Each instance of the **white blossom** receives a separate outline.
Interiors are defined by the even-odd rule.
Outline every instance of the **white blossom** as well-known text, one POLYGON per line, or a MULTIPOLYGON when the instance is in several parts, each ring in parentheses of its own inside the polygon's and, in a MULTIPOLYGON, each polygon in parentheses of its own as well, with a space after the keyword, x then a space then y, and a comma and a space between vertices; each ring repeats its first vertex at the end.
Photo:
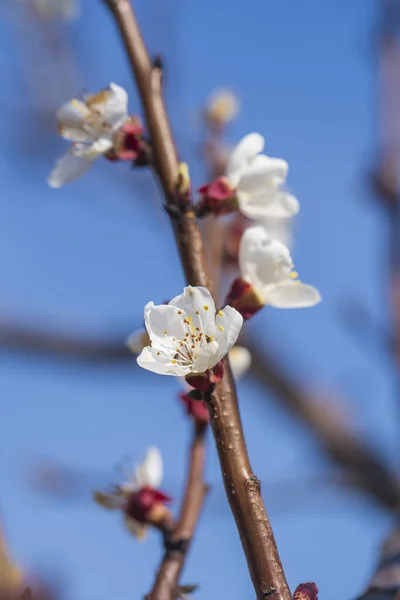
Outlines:
POLYGON ((145 325, 151 341, 151 346, 145 347, 137 359, 139 366, 156 373, 175 376, 185 376, 191 373, 200 374, 212 369, 225 356, 235 343, 243 323, 242 316, 233 308, 228 306, 216 313, 214 302, 210 293, 206 288, 187 286, 181 295, 177 296, 166 305, 155 306, 153 302, 147 304, 144 311, 145 325))
POLYGON ((239 264, 242 277, 249 282, 265 304, 269 304, 278 308, 293 308, 310 307, 321 301, 321 297, 317 289, 310 285, 300 282, 297 274, 293 269, 293 262, 289 251, 286 246, 277 240, 272 239, 262 226, 255 226, 247 229, 242 236, 239 251, 239 264))
POLYGON ((163 476, 163 462, 161 452, 156 446, 148 448, 142 460, 135 465, 135 467, 125 474, 125 479, 122 483, 117 485, 109 492, 95 492, 95 499, 104 507, 110 509, 123 509, 125 504, 127 495, 132 492, 135 492, 146 486, 156 489, 160 486, 163 476))
POLYGON ((298 200, 292 195, 280 188, 285 182, 288 171, 288 163, 284 160, 269 157, 261 153, 264 147, 264 137, 257 133, 252 133, 245 136, 234 149, 230 157, 227 168, 227 177, 232 187, 235 188, 240 211, 250 219, 259 220, 269 217, 287 217, 296 214, 299 210, 298 200))
POLYGON ((75 99, 61 106, 57 113, 58 129, 61 136, 72 143, 68 152, 58 160, 48 179, 50 187, 57 188, 79 177, 89 169, 96 158, 103 155, 113 147, 113 137, 116 131, 124 124, 128 117, 127 110, 128 99, 127 92, 121 87, 111 82, 108 88, 94 95, 86 95, 83 101, 75 99))

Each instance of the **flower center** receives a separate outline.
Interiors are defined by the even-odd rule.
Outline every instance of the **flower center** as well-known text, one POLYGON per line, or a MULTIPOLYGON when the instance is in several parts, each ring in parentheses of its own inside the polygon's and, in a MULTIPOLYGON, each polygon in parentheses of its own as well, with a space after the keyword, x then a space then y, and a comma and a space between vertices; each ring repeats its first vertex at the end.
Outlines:
MULTIPOLYGON (((204 330, 204 326, 199 311, 193 316, 185 314, 179 309, 178 313, 182 318, 184 325, 184 335, 182 339, 171 338, 175 346, 176 353, 172 362, 183 366, 188 366, 194 363, 205 347, 208 343, 212 342, 214 338, 210 335, 206 334, 204 330)), ((209 307, 205 304, 204 311, 208 311, 209 307)))

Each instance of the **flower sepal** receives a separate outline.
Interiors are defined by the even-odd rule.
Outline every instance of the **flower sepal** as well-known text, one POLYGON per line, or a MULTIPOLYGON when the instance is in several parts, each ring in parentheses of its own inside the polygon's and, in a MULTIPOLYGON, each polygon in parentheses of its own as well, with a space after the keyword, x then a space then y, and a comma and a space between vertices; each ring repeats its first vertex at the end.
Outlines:
POLYGON ((139 118, 137 117, 130 117, 115 133, 113 139, 113 147, 104 156, 111 161, 133 161, 141 166, 149 164, 149 146, 144 137, 145 130, 139 118))
POLYGON ((185 379, 188 384, 196 390, 200 392, 206 392, 212 384, 214 385, 220 382, 223 376, 224 372, 223 359, 221 359, 213 368, 206 371, 207 372, 186 375, 185 379))
POLYGON ((218 177, 218 178, 207 184, 199 188, 198 191, 201 195, 201 198, 196 206, 196 213, 198 217, 202 217, 208 214, 213 214, 217 216, 228 214, 237 211, 239 207, 238 201, 236 195, 236 188, 232 186, 228 178, 226 177, 218 177))
POLYGON ((131 493, 128 497, 124 512, 126 519, 131 519, 144 525, 150 525, 156 527, 160 527, 166 520, 170 520, 171 514, 169 508, 165 505, 172 502, 172 498, 160 490, 148 486, 144 486, 137 491, 131 493))
POLYGON ((234 308, 242 315, 243 319, 247 320, 253 316, 264 307, 265 303, 262 297, 252 285, 242 277, 237 277, 232 283, 227 295, 226 302, 228 304, 234 308))
POLYGON ((186 408, 186 413, 190 416, 196 421, 202 423, 209 423, 209 415, 208 408, 204 400, 203 393, 193 388, 190 392, 182 392, 179 394, 179 398, 182 402, 186 408))

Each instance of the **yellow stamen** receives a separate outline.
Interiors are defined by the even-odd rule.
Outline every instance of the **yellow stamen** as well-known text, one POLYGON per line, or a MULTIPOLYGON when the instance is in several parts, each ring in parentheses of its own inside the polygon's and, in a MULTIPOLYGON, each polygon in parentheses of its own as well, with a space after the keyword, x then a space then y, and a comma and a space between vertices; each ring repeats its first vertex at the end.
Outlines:
POLYGON ((167 330, 164 330, 163 334, 164 332, 164 335, 167 335, 167 330))
POLYGON ((296 271, 292 271, 290 274, 290 278, 295 279, 299 278, 298 277, 298 273, 296 271))
POLYGON ((171 364, 175 364, 178 362, 175 360, 170 361, 173 363, 171 364))
POLYGON ((207 310, 209 309, 208 305, 204 305, 204 310, 208 311, 207 310))
POLYGON ((217 314, 218 314, 218 316, 222 317, 223 315, 223 314, 222 310, 219 310, 217 314))
POLYGON ((223 326, 219 325, 219 327, 220 331, 224 331, 224 330, 223 326))

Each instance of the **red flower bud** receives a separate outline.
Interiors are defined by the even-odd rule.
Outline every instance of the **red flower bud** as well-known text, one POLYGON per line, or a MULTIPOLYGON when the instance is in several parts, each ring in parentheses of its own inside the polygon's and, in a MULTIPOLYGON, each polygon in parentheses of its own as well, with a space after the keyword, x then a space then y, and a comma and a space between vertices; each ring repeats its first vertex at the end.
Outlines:
POLYGON ((231 306, 237 310, 241 314, 245 320, 248 319, 258 312, 264 306, 264 302, 252 285, 242 278, 238 276, 232 283, 225 302, 226 304, 231 306))
POLYGON ((314 582, 308 582, 299 585, 296 589, 293 595, 293 600, 318 600, 318 588, 314 582))
POLYGON ((238 207, 238 202, 236 196, 236 190, 231 185, 229 181, 226 177, 219 177, 213 181, 199 188, 198 192, 200 193, 202 197, 197 207, 197 214, 200 216, 210 213, 212 213, 218 216, 235 211, 238 207))
POLYGON ((136 117, 132 117, 127 121, 122 126, 115 134, 113 148, 105 156, 110 160, 127 160, 132 161, 138 158, 139 156, 145 149, 143 137, 144 129, 141 124, 140 120, 136 117))
POLYGON ((208 408, 206 404, 202 398, 202 393, 196 390, 192 390, 191 392, 186 393, 182 393, 178 396, 185 406, 187 414, 191 416, 196 420, 200 422, 207 423, 209 422, 209 415, 208 408))
POLYGON ((125 515, 129 518, 131 518, 144 524, 150 523, 148 524, 154 523, 154 514, 161 515, 169 511, 165 506, 165 504, 171 502, 173 499, 161 491, 147 486, 129 494, 129 496, 125 508, 125 515))
POLYGON ((198 374, 192 374, 186 375, 185 379, 188 384, 195 389, 201 392, 207 391, 210 385, 210 374, 208 370, 207 372, 198 374))

